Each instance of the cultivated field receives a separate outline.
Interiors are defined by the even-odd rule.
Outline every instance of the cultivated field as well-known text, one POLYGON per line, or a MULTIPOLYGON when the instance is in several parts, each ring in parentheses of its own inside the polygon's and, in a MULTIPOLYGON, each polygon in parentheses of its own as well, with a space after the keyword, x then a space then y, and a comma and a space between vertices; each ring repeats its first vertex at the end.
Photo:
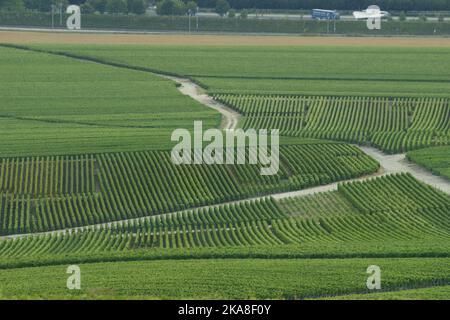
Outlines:
POLYGON ((446 39, 251 37, 237 36, 116 35, 0 32, 0 135, 0 298, 11 298, 212 298, 303 299, 307 298, 366 299, 448 298, 450 237, 450 197, 448 193, 450 149, 450 42, 446 39), (232 109, 241 116, 228 121, 233 128, 281 130, 280 169, 275 176, 260 176, 261 165, 174 165, 170 160, 171 134, 176 127, 192 130, 194 120, 202 120, 205 128, 219 128, 232 109), (368 265, 380 265, 383 293, 372 293, 366 287, 368 265), (82 269, 82 290, 68 291, 66 267, 77 263, 82 269), (175 81, 200 85, 199 92, 184 91, 166 76, 178 77, 175 81), (407 158, 421 165, 424 170, 406 160, 391 160, 407 152, 407 158), (376 148, 378 162, 363 151, 376 148), (439 180, 441 188, 424 183, 439 180), (304 196, 291 196, 301 190, 304 196))

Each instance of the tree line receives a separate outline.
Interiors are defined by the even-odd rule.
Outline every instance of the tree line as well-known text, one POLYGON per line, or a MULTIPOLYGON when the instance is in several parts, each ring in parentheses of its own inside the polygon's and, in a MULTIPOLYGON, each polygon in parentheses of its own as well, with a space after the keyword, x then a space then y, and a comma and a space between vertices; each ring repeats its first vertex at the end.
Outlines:
POLYGON ((366 9, 370 4, 378 4, 383 10, 406 11, 450 11, 450 0, 380 0, 376 1, 370 0, 195 0, 159 0, 155 1, 147 0, 0 0, 0 10, 13 11, 30 10, 44 12, 50 12, 53 4, 58 8, 64 8, 69 4, 76 4, 81 6, 82 13, 94 13, 125 14, 129 13, 138 14, 144 14, 151 3, 156 5, 156 11, 158 15, 195 15, 198 7, 205 8, 214 8, 217 13, 222 16, 228 13, 230 17, 234 17, 236 9, 243 11, 242 17, 246 17, 247 13, 245 9, 300 9, 307 10, 315 8, 346 10, 366 9))
POLYGON ((80 5, 82 13, 94 13, 94 12, 115 14, 124 13, 144 14, 148 5, 148 0, 85 0, 87 1, 79 0, 21 0, 0 0, 0 10, 17 12, 25 10, 44 12, 50 12, 52 9, 52 4, 58 11, 61 7, 64 13, 66 7, 70 4, 75 4, 80 5))
MULTIPOLYGON (((231 7, 235 9, 253 8, 260 9, 302 9, 307 10, 317 8, 343 10, 349 10, 364 9, 371 5, 375 4, 379 6, 384 10, 407 11, 450 11, 450 0, 363 0, 228 0, 231 7)), ((216 5, 216 0, 197 0, 199 7, 214 8, 216 5)))

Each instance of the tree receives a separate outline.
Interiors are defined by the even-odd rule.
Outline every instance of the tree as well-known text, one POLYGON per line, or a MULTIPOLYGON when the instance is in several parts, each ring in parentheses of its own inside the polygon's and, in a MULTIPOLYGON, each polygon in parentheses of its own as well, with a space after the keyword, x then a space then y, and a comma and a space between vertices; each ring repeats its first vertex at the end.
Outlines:
POLYGON ((230 9, 228 12, 228 17, 230 18, 234 18, 236 17, 236 13, 234 9, 230 9))
POLYGON ((223 0, 217 0, 215 10, 216 14, 217 13, 222 17, 230 10, 230 6, 228 2, 229 1, 223 0))
POLYGON ((406 21, 407 17, 406 18, 406 13, 403 11, 402 11, 399 16, 399 20, 402 21, 406 21))
MULTIPOLYGON (((51 6, 53 2, 52 0, 24 0, 25 8, 35 10, 42 12, 47 12, 51 11, 51 6)), ((8 0, 3 0, 6 1, 8 0)))
POLYGON ((0 0, 0 9, 8 11, 22 11, 24 8, 24 4, 22 0, 0 0))
POLYGON ((158 15, 185 15, 186 13, 186 7, 184 3, 180 0, 164 0, 157 3, 157 7, 156 11, 158 15))
POLYGON ((88 1, 80 6, 81 13, 84 14, 91 14, 95 12, 96 11, 91 2, 88 1))
POLYGON ((128 0, 127 2, 127 6, 128 12, 132 12, 132 13, 140 15, 140 14, 144 14, 146 10, 146 3, 143 1, 145 0, 128 0))
POLYGON ((442 13, 438 15, 438 22, 444 22, 445 18, 444 13, 443 15, 442 13))
POLYGON ((427 17, 425 14, 421 14, 419 17, 419 20, 423 21, 427 21, 428 18, 427 17))
POLYGON ((126 13, 127 11, 127 5, 125 1, 123 0, 108 0, 106 6, 106 10, 108 13, 115 14, 126 13))
POLYGON ((107 2, 107 0, 88 0, 87 3, 88 3, 97 11, 103 14, 106 10, 107 2))
POLYGON ((245 9, 241 11, 240 16, 241 19, 247 19, 248 17, 248 10, 245 9))
POLYGON ((194 1, 189 1, 186 5, 186 10, 192 15, 196 15, 197 11, 197 7, 198 7, 197 3, 194 1))

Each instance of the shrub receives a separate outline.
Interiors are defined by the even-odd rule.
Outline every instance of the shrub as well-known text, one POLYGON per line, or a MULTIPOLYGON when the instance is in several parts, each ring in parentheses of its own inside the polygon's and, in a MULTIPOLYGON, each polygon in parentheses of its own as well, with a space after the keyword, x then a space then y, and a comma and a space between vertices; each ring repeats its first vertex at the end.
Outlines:
POLYGON ((419 20, 422 21, 427 21, 427 19, 428 19, 426 15, 422 14, 419 16, 419 20))
POLYGON ((146 10, 146 5, 144 2, 144 0, 128 0, 128 12, 131 12, 135 14, 144 14, 146 10))
POLYGON ((186 10, 192 15, 196 15, 197 11, 197 7, 198 7, 197 3, 194 1, 189 1, 186 5, 186 10))
POLYGON ((241 11, 240 16, 241 19, 247 19, 248 17, 248 11, 244 9, 244 10, 241 11))

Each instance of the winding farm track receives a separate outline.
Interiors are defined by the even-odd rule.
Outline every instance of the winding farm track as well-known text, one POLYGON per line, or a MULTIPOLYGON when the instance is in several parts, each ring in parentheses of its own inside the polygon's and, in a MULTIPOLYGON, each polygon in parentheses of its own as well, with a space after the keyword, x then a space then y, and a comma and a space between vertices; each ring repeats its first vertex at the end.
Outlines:
MULTIPOLYGON (((389 174, 405 172, 409 173, 417 179, 438 189, 450 195, 450 182, 444 178, 433 175, 432 173, 406 160, 406 154, 387 155, 377 149, 371 147, 355 145, 365 153, 377 160, 381 166, 380 170, 376 173, 350 180, 337 182, 325 185, 296 191, 270 194, 224 203, 185 210, 162 214, 159 216, 174 214, 178 212, 218 207, 229 204, 241 203, 264 198, 271 197, 277 200, 286 198, 307 196, 323 192, 334 191, 338 189, 338 185, 343 182, 362 181, 389 174)), ((178 89, 181 93, 190 97, 207 107, 211 108, 221 113, 223 117, 221 128, 232 130, 236 129, 241 115, 228 107, 218 102, 211 97, 198 85, 189 79, 185 78, 165 75, 158 73, 152 73, 158 76, 174 81, 179 85, 178 89)), ((0 237, 0 239, 15 238, 20 238, 34 235, 71 233, 86 229, 97 229, 103 227, 109 227, 115 224, 120 224, 125 222, 138 221, 146 218, 139 218, 123 220, 80 227, 39 233, 10 235, 0 237)))
MULTIPOLYGON (((450 182, 444 178, 437 176, 415 164, 408 161, 405 154, 388 155, 373 147, 361 146, 355 144, 354 146, 359 148, 365 153, 377 160, 381 164, 382 171, 370 176, 371 177, 379 175, 406 172, 411 174, 417 179, 438 189, 450 195, 450 182)), ((218 102, 204 92, 204 90, 190 80, 185 78, 168 76, 162 76, 173 81, 180 85, 178 89, 182 94, 186 95, 208 107, 216 110, 221 113, 223 117, 222 126, 223 129, 235 129, 241 116, 240 114, 226 106, 218 102)), ((286 193, 272 195, 274 198, 279 199, 289 197, 309 195, 315 193, 336 190, 338 183, 334 183, 323 186, 286 193)), ((354 180, 368 179, 369 177, 359 178, 354 180)))
POLYGON ((175 82, 179 85, 178 89, 181 93, 190 97, 200 103, 221 113, 223 116, 221 128, 226 129, 232 130, 236 129, 241 115, 235 111, 229 108, 223 104, 215 100, 204 92, 202 88, 190 80, 185 78, 170 76, 166 76, 162 75, 163 78, 169 79, 175 82))

